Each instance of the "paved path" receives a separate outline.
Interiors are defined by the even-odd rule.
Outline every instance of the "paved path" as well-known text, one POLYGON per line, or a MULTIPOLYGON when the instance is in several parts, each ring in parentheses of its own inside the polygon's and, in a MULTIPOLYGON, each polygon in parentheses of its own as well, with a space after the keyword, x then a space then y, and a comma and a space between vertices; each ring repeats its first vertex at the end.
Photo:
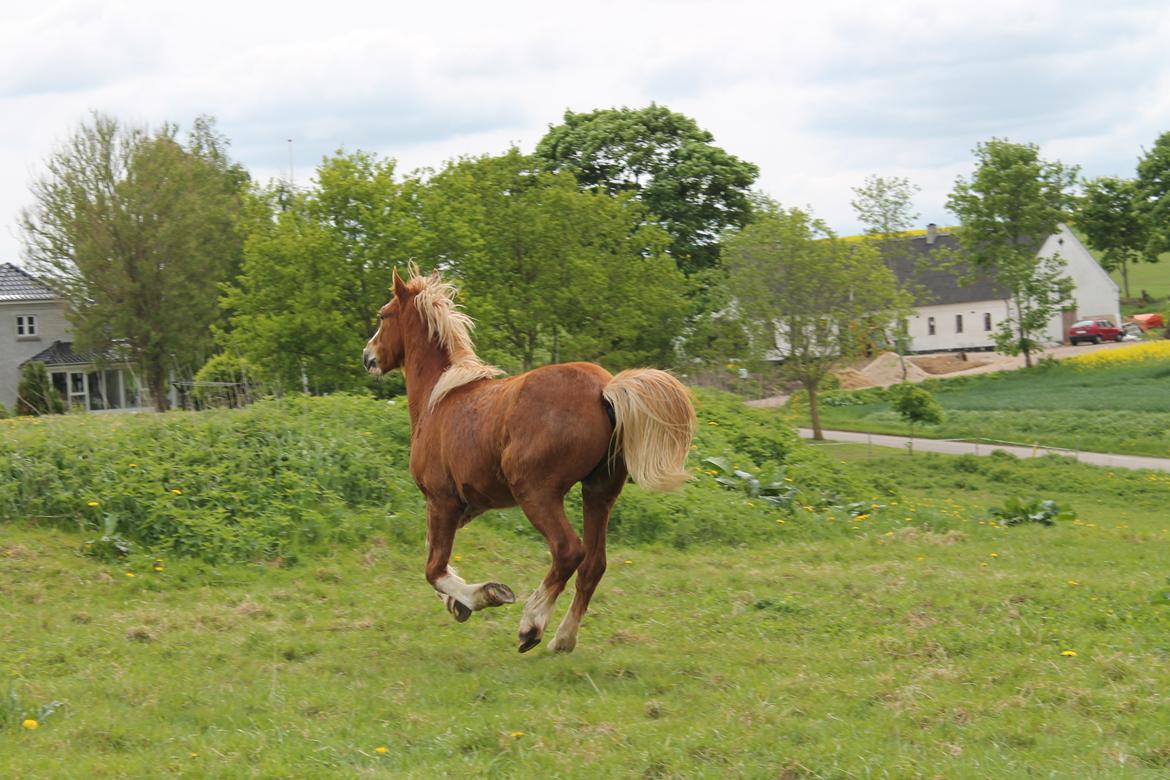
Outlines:
MULTIPOLYGON (((1170 472, 1170 458, 1163 458, 1077 451, 1065 449, 967 442, 963 441, 913 438, 914 451, 953 454, 989 455, 993 450, 1002 450, 1022 458, 1054 454, 1075 458, 1079 461, 1094 465, 1130 469, 1150 469, 1170 472)), ((829 441, 868 444, 876 446, 905 449, 910 438, 899 436, 828 430, 823 430, 823 436, 829 441)), ((803 438, 812 438, 812 429, 802 428, 798 431, 803 438)))

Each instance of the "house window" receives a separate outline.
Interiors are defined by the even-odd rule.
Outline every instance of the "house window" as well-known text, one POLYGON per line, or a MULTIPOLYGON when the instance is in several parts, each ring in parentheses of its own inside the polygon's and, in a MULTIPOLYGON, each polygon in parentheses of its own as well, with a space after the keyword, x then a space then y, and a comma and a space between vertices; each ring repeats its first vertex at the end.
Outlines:
POLYGON ((934 317, 928 317, 927 328, 928 326, 928 335, 932 336, 936 334, 936 325, 934 317))
POLYGON ((955 332, 960 334, 963 333, 963 315, 959 314, 955 314, 955 332))
POLYGON ((37 336, 37 324, 35 315, 16 315, 16 334, 18 338, 31 338, 37 336))
POLYGON ((983 318, 983 325, 984 331, 988 331, 988 332, 992 330, 992 315, 989 313, 984 313, 983 318))

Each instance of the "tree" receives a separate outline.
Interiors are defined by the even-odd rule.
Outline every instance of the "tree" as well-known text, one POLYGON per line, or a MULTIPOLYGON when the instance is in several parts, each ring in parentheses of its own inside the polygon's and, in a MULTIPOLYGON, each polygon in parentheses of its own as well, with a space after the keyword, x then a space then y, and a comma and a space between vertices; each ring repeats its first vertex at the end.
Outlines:
POLYGON ((989 272, 1011 295, 1009 314, 995 334, 997 349, 1010 355, 1024 353, 1026 366, 1032 366, 1032 353, 1039 345, 1038 338, 1053 315, 1069 303, 1073 284, 1063 273, 1064 263, 1058 256, 1038 258, 1038 247, 1067 218, 1072 201, 1070 191, 1079 169, 1040 159, 1038 146, 993 138, 975 148, 977 167, 970 180, 958 177, 946 207, 959 218, 961 226, 957 233, 962 249, 975 267, 989 272))
POLYGON ((1139 158, 1136 183, 1138 210, 1147 232, 1147 241, 1145 249, 1146 259, 1154 263, 1161 253, 1170 252, 1170 130, 1159 136, 1153 147, 1139 158))
POLYGON ((49 414, 62 414, 65 410, 65 404, 59 392, 53 387, 44 362, 28 362, 22 368, 17 393, 16 414, 37 416, 49 414))
POLYGON ((730 286, 738 306, 755 334, 754 349, 758 356, 773 355, 780 359, 783 374, 800 383, 807 393, 815 439, 823 439, 818 410, 818 387, 831 370, 846 358, 864 353, 872 347, 872 335, 904 315, 908 307, 905 295, 898 290, 896 280, 871 245, 841 242, 824 223, 801 209, 784 209, 772 202, 759 212, 755 221, 729 239, 724 252, 730 275, 730 286))
POLYGON ((1137 187, 1133 180, 1111 177, 1101 177, 1085 182, 1075 216, 1075 223, 1083 231, 1091 246, 1101 252, 1102 267, 1110 271, 1117 270, 1121 275, 1125 297, 1131 298, 1128 274, 1128 264, 1146 259, 1157 260, 1146 254, 1148 231, 1139 211, 1137 187))
POLYGON ((872 175, 865 178, 862 186, 852 188, 856 198, 850 202, 859 220, 865 227, 865 235, 885 241, 896 237, 912 228, 919 214, 913 211, 913 198, 922 189, 903 177, 883 177, 872 175))
POLYGON ((713 134, 699 127, 693 119, 655 104, 641 109, 601 109, 586 113, 565 112, 563 124, 551 127, 536 147, 536 156, 543 168, 554 171, 570 170, 583 188, 615 195, 627 192, 642 202, 671 238, 671 251, 680 269, 689 274, 718 264, 720 238, 725 229, 745 225, 751 214, 750 190, 758 175, 758 168, 715 146, 713 134))
POLYGON ((121 125, 111 118, 96 114, 47 160, 47 173, 32 185, 34 204, 22 212, 21 225, 27 262, 67 300, 77 342, 91 348, 106 348, 123 339, 132 359, 140 366, 157 409, 167 408, 167 383, 171 372, 193 373, 211 348, 210 326, 219 319, 218 287, 238 267, 241 243, 235 229, 245 172, 228 159, 225 140, 215 132, 213 120, 199 118, 185 146, 177 138, 177 127, 169 124, 155 131, 121 125))
POLYGON ((397 180, 394 161, 363 152, 338 152, 322 160, 311 187, 295 193, 280 183, 251 193, 244 231, 247 236, 241 273, 225 289, 220 305, 229 313, 230 327, 217 335, 222 345, 260 367, 282 387, 324 393, 367 386, 369 380, 357 357, 374 327, 377 311, 388 300, 387 288, 393 266, 401 266, 423 249, 414 199, 419 185, 415 179, 397 180))
MULTIPOLYGON (((919 216, 913 209, 914 195, 922 189, 903 177, 883 177, 872 175, 866 178, 862 186, 853 188, 855 199, 850 202, 869 239, 877 243, 878 250, 887 266, 893 269, 898 261, 906 258, 907 242, 897 240, 912 227, 919 216)), ((898 323, 889 341, 893 344, 901 364, 903 380, 908 372, 904 354, 909 341, 903 323, 898 323)), ((911 276, 899 282, 905 294, 911 298, 919 298, 919 291, 911 288, 911 276)))
POLYGON ((912 455, 914 426, 918 424, 940 424, 944 418, 944 411, 930 392, 921 386, 907 383, 896 385, 892 392, 892 408, 909 426, 910 432, 907 444, 908 450, 912 455))
POLYGON ((479 324, 477 342, 487 360, 526 370, 540 363, 579 359, 601 361, 614 368, 671 361, 674 341, 686 310, 685 281, 665 251, 669 237, 647 221, 644 207, 628 193, 582 192, 572 174, 539 171, 535 160, 513 149, 503 155, 456 160, 429 181, 422 199, 421 214, 431 250, 424 254, 459 279, 467 309, 479 324))

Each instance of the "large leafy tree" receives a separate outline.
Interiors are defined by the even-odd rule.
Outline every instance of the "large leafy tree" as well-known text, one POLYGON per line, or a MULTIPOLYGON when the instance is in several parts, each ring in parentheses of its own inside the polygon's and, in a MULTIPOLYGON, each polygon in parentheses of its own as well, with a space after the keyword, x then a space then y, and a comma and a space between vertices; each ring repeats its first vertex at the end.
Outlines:
POLYGON ((1138 210, 1147 232, 1146 255, 1150 261, 1156 261, 1161 253, 1170 252, 1170 130, 1160 135, 1152 148, 1144 153, 1138 161, 1136 183, 1138 210))
POLYGON ((420 203, 429 249, 424 256, 459 277, 469 313, 478 321, 477 342, 487 359, 524 371, 539 363, 579 359, 601 361, 615 368, 668 361, 686 309, 684 280, 665 251, 669 237, 646 220, 645 208, 628 193, 582 192, 571 173, 540 171, 534 159, 513 149, 503 155, 457 160, 430 179, 420 203))
POLYGON ((168 379, 172 374, 191 375, 211 349, 210 326, 218 320, 218 285, 231 276, 239 264, 241 241, 235 227, 247 174, 227 157, 227 141, 216 132, 212 119, 199 118, 185 144, 179 138, 176 126, 168 124, 154 131, 125 125, 97 113, 46 161, 47 172, 32 185, 33 205, 22 212, 21 225, 27 262, 67 299, 77 341, 101 349, 123 339, 133 360, 140 366, 157 409, 166 409, 168 379))
POLYGON ((388 297, 387 286, 395 263, 402 265, 420 249, 420 229, 413 204, 418 182, 395 178, 395 163, 363 152, 338 153, 321 161, 313 185, 301 192, 290 192, 281 184, 252 193, 246 224, 247 237, 241 274, 225 288, 221 306, 230 313, 230 328, 220 334, 221 343, 265 370, 283 386, 325 392, 362 386, 368 382, 357 357, 372 330, 377 311, 388 297))
POLYGON ((994 138, 975 147, 976 169, 969 179, 958 177, 946 207, 960 219, 959 241, 969 260, 978 268, 989 271, 1011 295, 1010 312, 995 334, 997 349, 1008 354, 1024 354, 1027 367, 1032 365, 1032 354, 1039 346, 1038 338, 1054 315, 1070 302, 1072 282, 1063 272, 1065 262, 1058 257, 1038 257, 1039 246, 1068 217, 1072 200, 1071 189, 1079 169, 1040 158, 1038 146, 994 138))
POLYGON ((730 287, 743 318, 754 332, 754 349, 758 356, 779 358, 782 373, 801 384, 807 394, 815 439, 823 439, 818 409, 818 389, 828 373, 846 359, 871 349, 875 336, 905 314, 909 303, 873 245, 868 244, 840 241, 824 223, 802 209, 785 209, 773 203, 759 211, 754 222, 729 239, 725 251, 730 287))
POLYGON ((714 136, 686 116, 654 104, 642 109, 601 109, 585 113, 565 112, 563 124, 552 126, 535 148, 541 166, 552 171, 570 170, 582 187, 614 195, 629 194, 643 202, 654 218, 671 236, 670 250, 680 269, 689 274, 718 264, 720 239, 725 228, 745 225, 751 214, 750 190, 758 175, 758 167, 735 157, 714 144, 714 136))
POLYGON ((1130 264, 1144 259, 1157 260, 1145 253, 1149 237, 1146 223, 1140 213, 1135 181, 1116 177, 1100 177, 1085 182, 1082 196, 1079 200, 1074 220, 1076 224, 1084 233, 1090 245, 1101 252, 1102 265, 1108 270, 1117 270, 1121 275, 1125 297, 1131 298, 1128 274, 1130 264))

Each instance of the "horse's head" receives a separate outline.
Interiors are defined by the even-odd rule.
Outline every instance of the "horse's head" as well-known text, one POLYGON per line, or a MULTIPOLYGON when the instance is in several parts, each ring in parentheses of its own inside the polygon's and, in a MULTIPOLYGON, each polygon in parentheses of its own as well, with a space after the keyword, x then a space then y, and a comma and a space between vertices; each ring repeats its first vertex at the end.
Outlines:
POLYGON ((393 273, 393 298, 379 310, 379 327, 367 344, 363 352, 363 364, 370 373, 378 375, 400 368, 403 362, 405 353, 404 345, 403 322, 411 292, 408 286, 399 276, 396 269, 393 273))

